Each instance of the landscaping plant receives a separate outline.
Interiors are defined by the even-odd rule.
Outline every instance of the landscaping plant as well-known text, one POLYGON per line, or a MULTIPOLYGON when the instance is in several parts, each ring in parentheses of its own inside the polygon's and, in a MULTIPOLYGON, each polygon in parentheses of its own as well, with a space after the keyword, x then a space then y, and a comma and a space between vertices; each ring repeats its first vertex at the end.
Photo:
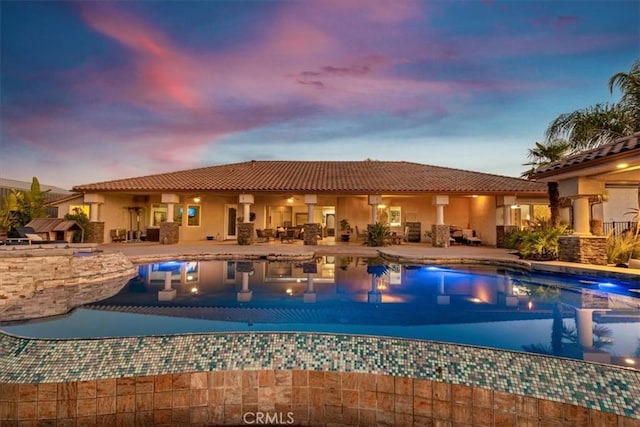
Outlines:
POLYGON ((539 220, 529 229, 511 232, 507 239, 509 246, 517 250, 520 257, 524 259, 537 260, 556 260, 558 256, 559 245, 558 238, 565 233, 567 229, 567 225, 552 226, 549 220, 539 220))
POLYGON ((366 245, 374 247, 387 246, 391 245, 391 241, 392 235, 389 226, 380 222, 377 222, 373 224, 368 226, 367 234, 367 238, 365 242, 366 245))

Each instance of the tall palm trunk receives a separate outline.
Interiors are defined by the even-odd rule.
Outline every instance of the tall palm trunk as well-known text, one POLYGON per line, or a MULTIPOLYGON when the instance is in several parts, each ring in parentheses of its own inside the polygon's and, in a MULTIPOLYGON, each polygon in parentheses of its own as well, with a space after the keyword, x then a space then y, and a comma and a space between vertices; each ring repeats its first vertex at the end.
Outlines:
POLYGON ((550 218, 551 226, 555 227, 560 225, 560 200, 558 182, 549 182, 547 183, 549 202, 550 214, 550 218))

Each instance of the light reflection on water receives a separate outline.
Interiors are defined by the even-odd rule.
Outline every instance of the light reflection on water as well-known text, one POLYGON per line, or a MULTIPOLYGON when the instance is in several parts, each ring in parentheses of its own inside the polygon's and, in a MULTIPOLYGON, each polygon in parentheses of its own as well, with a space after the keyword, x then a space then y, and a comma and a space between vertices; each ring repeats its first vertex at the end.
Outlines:
POLYGON ((378 258, 333 257, 325 256, 312 262, 220 261, 194 262, 172 262, 141 266, 138 277, 132 281, 117 295, 75 310, 65 316, 31 322, 6 324, 1 328, 9 333, 22 336, 49 338, 104 337, 220 332, 319 332, 385 336, 432 340, 554 355, 634 367, 640 366, 640 298, 630 289, 639 285, 566 276, 534 275, 518 271, 485 266, 443 267, 389 264, 378 258))

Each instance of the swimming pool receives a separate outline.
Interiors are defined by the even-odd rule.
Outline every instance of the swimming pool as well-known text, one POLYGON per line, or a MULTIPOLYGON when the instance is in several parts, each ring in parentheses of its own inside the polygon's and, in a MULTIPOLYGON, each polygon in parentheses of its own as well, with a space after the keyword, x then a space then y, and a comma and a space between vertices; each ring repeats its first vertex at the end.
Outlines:
POLYGON ((5 323, 0 328, 11 334, 37 338, 83 338, 140 336, 213 332, 319 332, 382 336, 439 341, 551 355, 636 368, 640 365, 640 301, 637 283, 612 282, 590 278, 533 274, 518 270, 485 266, 450 267, 387 263, 378 258, 324 256, 310 262, 229 261, 169 262, 139 266, 139 275, 113 297, 77 308, 67 315, 35 321, 5 323))

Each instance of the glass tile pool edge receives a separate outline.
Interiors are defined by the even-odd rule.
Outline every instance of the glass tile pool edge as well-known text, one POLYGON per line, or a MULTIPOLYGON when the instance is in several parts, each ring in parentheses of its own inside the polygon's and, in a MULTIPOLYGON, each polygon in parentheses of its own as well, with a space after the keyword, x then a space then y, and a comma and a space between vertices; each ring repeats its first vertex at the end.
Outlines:
POLYGON ((367 373, 423 379, 490 389, 497 391, 567 403, 633 418, 640 419, 640 371, 592 363, 514 352, 428 341, 346 335, 286 333, 245 333, 241 334, 204 334, 107 339, 71 340, 47 340, 27 339, 0 334, 0 383, 18 383, 23 384, 64 382, 194 372, 256 370, 317 370, 341 372, 367 373))

